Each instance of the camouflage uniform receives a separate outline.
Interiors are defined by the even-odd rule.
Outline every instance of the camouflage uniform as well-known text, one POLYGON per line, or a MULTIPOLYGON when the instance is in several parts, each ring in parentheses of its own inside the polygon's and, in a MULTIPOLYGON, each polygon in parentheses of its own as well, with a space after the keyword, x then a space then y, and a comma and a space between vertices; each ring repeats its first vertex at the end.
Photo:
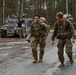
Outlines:
POLYGON ((47 36, 47 27, 44 25, 45 24, 40 22, 38 23, 33 22, 31 26, 31 35, 33 39, 32 40, 32 45, 31 45, 32 47, 32 51, 34 59, 35 60, 37 61, 38 60, 37 51, 37 47, 39 43, 40 49, 40 55, 39 59, 42 60, 43 59, 44 51, 44 50, 46 43, 45 41, 47 36))
MULTIPOLYGON (((47 37, 50 30, 50 26, 46 24, 46 20, 45 22, 46 19, 44 17, 42 21, 42 18, 40 22, 43 22, 41 23, 47 27, 47 37)), ((29 33, 26 39, 28 40, 26 41, 30 40, 31 36, 30 31, 31 33, 30 29, 31 29, 30 27, 28 33, 29 31, 29 33)))
POLYGON ((64 54, 63 56, 64 52, 64 47, 66 44, 66 52, 70 60, 72 60, 72 45, 71 38, 74 37, 74 27, 73 26, 69 21, 65 20, 64 21, 64 22, 57 21, 55 24, 54 31, 52 37, 53 42, 56 36, 58 40, 59 39, 57 47, 58 47, 58 56, 61 63, 64 63, 64 54))

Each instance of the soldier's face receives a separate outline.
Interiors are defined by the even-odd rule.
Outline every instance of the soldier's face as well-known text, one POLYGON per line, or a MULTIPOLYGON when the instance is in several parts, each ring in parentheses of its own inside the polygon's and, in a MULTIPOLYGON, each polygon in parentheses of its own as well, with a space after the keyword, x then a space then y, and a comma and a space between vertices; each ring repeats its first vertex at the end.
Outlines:
POLYGON ((35 17, 35 22, 39 22, 40 20, 40 18, 36 16, 35 17))
POLYGON ((58 20, 62 19, 60 17, 56 16, 56 19, 58 20))

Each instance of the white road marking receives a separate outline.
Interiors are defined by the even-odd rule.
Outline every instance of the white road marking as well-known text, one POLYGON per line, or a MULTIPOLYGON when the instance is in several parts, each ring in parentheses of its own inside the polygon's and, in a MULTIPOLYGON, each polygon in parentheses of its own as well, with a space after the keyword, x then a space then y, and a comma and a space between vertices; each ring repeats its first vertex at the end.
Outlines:
POLYGON ((30 44, 26 41, 22 41, 24 42, 10 42, 4 43, 0 43, 0 46, 5 46, 8 45, 6 46, 11 45, 15 45, 26 44, 30 44))
POLYGON ((0 47, 0 50, 5 49, 9 49, 17 47, 20 47, 18 46, 12 46, 8 47, 0 47))
POLYGON ((3 49, 11 49, 13 47, 1 47, 0 50, 3 49))
POLYGON ((22 47, 22 49, 29 49, 31 47, 22 47))

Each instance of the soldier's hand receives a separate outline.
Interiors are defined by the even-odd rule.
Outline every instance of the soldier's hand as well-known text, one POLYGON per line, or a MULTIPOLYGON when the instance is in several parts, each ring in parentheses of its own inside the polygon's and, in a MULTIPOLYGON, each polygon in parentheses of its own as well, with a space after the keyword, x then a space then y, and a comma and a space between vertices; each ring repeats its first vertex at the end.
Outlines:
POLYGON ((30 39, 27 39, 26 37, 26 42, 27 40, 30 44, 30 39))
POLYGON ((54 41, 51 41, 51 45, 54 45, 54 41))
POLYGON ((72 37, 72 42, 75 43, 75 39, 73 38, 72 37))

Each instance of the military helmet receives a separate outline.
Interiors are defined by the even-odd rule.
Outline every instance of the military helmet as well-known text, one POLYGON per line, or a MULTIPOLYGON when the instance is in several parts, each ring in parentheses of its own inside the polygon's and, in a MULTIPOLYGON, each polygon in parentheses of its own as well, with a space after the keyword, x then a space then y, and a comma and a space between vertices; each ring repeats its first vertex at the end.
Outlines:
POLYGON ((46 18, 42 17, 40 19, 42 22, 46 23, 46 18))

